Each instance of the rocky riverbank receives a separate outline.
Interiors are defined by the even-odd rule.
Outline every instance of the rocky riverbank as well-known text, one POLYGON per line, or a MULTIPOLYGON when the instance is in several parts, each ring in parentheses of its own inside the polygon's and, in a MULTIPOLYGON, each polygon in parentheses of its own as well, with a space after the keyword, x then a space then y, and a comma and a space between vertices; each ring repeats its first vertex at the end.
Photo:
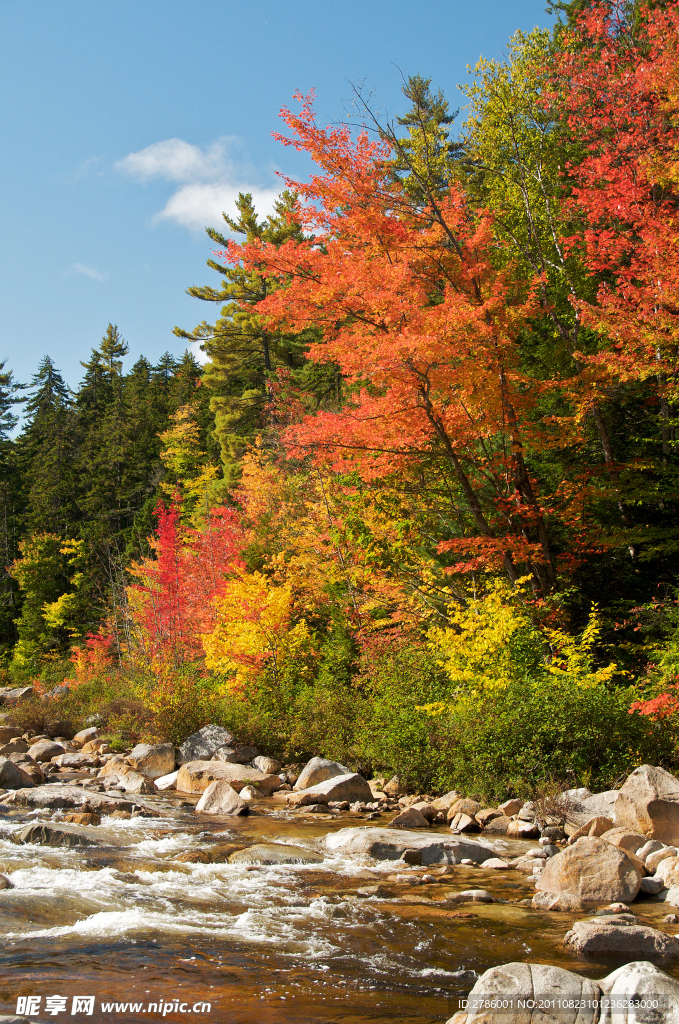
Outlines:
MULTIPOLYGON (((376 915, 434 928, 431 941, 455 928, 459 953, 453 987, 461 999, 475 981, 466 953, 472 949, 477 966, 494 970, 512 946, 520 962, 537 934, 549 937, 550 951, 541 955, 576 966, 647 960, 671 975, 679 966, 679 919, 673 912, 679 901, 679 782, 661 769, 642 765, 619 790, 598 794, 573 789, 539 805, 511 800, 491 809, 461 794, 406 794, 397 780, 366 779, 342 765, 315 757, 305 765, 283 765, 254 749, 241 747, 227 731, 208 725, 176 750, 168 744, 142 745, 123 753, 113 753, 95 726, 69 739, 0 734, 0 771, 3 856, 0 865, 0 915, 11 945, 37 930, 16 925, 41 902, 26 897, 26 879, 46 870, 63 872, 62 859, 77 865, 78 885, 86 873, 108 872, 132 887, 134 906, 94 911, 91 902, 42 931, 46 941, 54 941, 53 929, 106 929, 101 915, 119 915, 124 936, 135 907, 145 905, 144 884, 156 889, 199 887, 208 876, 212 895, 199 901, 214 921, 219 920, 225 889, 259 877, 256 901, 272 891, 299 894, 300 879, 341 904, 321 902, 324 936, 333 905, 350 919, 376 915), (501 947, 486 938, 486 953, 480 954, 478 924, 485 920, 504 930, 501 947), (166 855, 149 854, 167 845, 166 855)), ((440 1010, 411 1019, 446 1020, 451 995, 439 978, 440 1010)), ((163 918, 163 929, 193 928, 180 911, 163 918)), ((402 953, 391 944, 390 954, 397 963, 402 953)), ((114 893, 109 905, 119 907, 114 893)))

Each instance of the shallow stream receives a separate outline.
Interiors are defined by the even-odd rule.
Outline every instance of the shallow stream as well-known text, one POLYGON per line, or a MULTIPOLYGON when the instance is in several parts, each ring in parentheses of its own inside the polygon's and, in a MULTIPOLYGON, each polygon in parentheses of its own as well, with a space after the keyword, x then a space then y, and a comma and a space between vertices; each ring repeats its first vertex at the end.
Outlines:
MULTIPOLYGON (((163 1018, 169 1021, 205 1020, 215 1024, 358 1024, 399 1021, 405 1024, 443 1024, 457 1009, 479 973, 494 965, 515 960, 557 964, 595 978, 603 976, 624 960, 586 961, 565 951, 562 940, 575 915, 541 912, 519 903, 534 894, 531 879, 517 871, 500 872, 459 865, 429 883, 420 883, 425 869, 332 855, 321 864, 261 867, 226 863, 190 863, 176 859, 190 852, 207 853, 218 844, 259 841, 292 843, 312 850, 326 833, 346 826, 387 826, 390 815, 365 823, 351 814, 301 816, 268 800, 258 805, 258 813, 242 818, 200 818, 177 797, 155 798, 160 818, 104 819, 95 832, 116 846, 63 849, 40 845, 16 845, 10 836, 29 821, 50 818, 52 814, 5 807, 0 813, 0 870, 15 886, 0 892, 0 1013, 15 1013, 18 997, 41 997, 39 1012, 30 1013, 31 1020, 143 1021, 163 1018), (455 905, 444 901, 451 892, 484 887, 503 903, 455 905), (72 1013, 74 996, 95 997, 94 1011, 72 1013), (66 997, 65 1009, 46 1013, 46 999, 55 995, 66 997), (356 890, 382 882, 387 896, 362 895, 356 890)), ((675 933, 679 928, 660 924, 667 909, 662 903, 635 903, 634 910, 641 919, 675 933)), ((512 854, 536 844, 512 842, 512 854)))

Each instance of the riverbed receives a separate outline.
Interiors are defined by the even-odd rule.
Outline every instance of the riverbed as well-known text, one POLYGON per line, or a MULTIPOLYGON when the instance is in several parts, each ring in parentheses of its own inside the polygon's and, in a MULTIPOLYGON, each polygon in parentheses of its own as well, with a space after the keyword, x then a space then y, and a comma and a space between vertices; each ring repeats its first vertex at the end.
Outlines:
MULTIPOLYGON (((91 1021, 202 1020, 217 1024, 370 1024, 395 1021, 411 1024, 442 1024, 453 1014, 479 974, 491 966, 516 960, 556 964, 596 979, 625 960, 588 961, 564 950, 563 937, 577 915, 540 912, 523 903, 535 893, 531 879, 522 873, 456 865, 445 873, 388 862, 374 862, 332 853, 319 864, 258 867, 246 864, 186 862, 186 855, 208 859, 218 846, 260 841, 293 844, 317 853, 327 832, 350 826, 385 827, 393 813, 366 822, 356 815, 300 815, 272 801, 261 801, 253 814, 237 819, 195 815, 191 801, 172 795, 148 799, 160 816, 106 819, 93 831, 110 845, 70 849, 17 844, 11 839, 29 820, 50 820, 52 813, 5 806, 0 813, 0 870, 15 887, 0 892, 0 1013, 15 1013, 18 997, 41 997, 39 1012, 29 1014, 32 1020, 86 1019, 91 1021), (446 897, 468 888, 484 888, 497 898, 494 904, 452 904, 446 897), (95 997, 92 1011, 72 1012, 74 997, 95 997), (45 1011, 47 997, 62 996, 50 1006, 64 1007, 53 1014, 45 1011)), ((633 905, 639 919, 677 933, 679 928, 660 924, 668 908, 648 900, 633 905)), ((498 853, 519 853, 536 843, 498 840, 498 853)))

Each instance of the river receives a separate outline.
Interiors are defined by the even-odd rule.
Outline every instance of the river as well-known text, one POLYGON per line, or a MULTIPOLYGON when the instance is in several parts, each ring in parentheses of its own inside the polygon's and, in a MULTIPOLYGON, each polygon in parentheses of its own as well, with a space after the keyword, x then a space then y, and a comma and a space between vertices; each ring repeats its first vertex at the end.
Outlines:
MULTIPOLYGON (((299 815, 268 800, 258 804, 257 813, 241 819, 196 816, 189 802, 173 795, 151 799, 161 816, 116 820, 105 817, 95 834, 116 846, 64 849, 41 845, 18 845, 11 839, 28 821, 50 819, 52 814, 5 806, 0 813, 0 870, 15 887, 0 891, 0 1013, 14 1014, 18 998, 40 997, 39 1012, 30 1013, 31 1020, 135 1021, 140 1020, 207 1021, 211 1024, 370 1024, 397 1021, 407 1024, 442 1024, 453 1014, 479 974, 495 964, 518 960, 556 964, 596 978, 625 961, 586 962, 563 949, 563 937, 575 916, 541 912, 520 903, 535 892, 529 878, 517 871, 502 872, 458 865, 422 884, 425 869, 362 861, 334 854, 320 864, 257 867, 226 863, 188 863, 177 858, 195 853, 207 860, 218 844, 259 841, 292 843, 313 850, 330 830, 363 824, 354 816, 299 815), (445 896, 467 888, 485 888, 499 900, 492 904, 450 904, 445 896), (72 1013, 73 997, 94 997, 94 1009, 72 1013), (380 894, 363 895, 357 890, 382 883, 380 894), (46 1012, 46 1000, 56 995, 62 999, 50 1004, 57 1012, 46 1012)), ((637 916, 657 927, 667 910, 662 903, 635 903, 637 916)), ((367 826, 385 826, 392 814, 367 822, 367 826)), ((536 845, 513 841, 512 853, 536 845)))

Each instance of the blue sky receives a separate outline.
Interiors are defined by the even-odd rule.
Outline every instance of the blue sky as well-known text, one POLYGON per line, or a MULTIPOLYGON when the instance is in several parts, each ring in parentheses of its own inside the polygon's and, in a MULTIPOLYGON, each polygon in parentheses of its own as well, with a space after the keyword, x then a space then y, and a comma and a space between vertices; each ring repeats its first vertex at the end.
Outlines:
POLYGON ((454 108, 463 100, 455 88, 479 56, 500 57, 512 31, 550 25, 543 0, 434 0, 420 4, 395 0, 275 2, 271 0, 40 0, 39 4, 0 0, 0 89, 3 95, 3 157, 0 163, 0 286, 1 292, 0 355, 25 383, 48 352, 74 387, 81 376, 80 362, 100 340, 109 321, 117 323, 130 348, 127 366, 142 353, 153 361, 166 349, 180 354, 184 346, 171 333, 175 324, 188 328, 215 315, 215 307, 184 295, 187 285, 211 283, 217 276, 204 265, 212 250, 202 226, 221 223, 220 213, 240 190, 254 192, 263 206, 279 188, 275 170, 302 177, 309 171, 304 157, 276 144, 270 134, 279 127, 278 112, 296 90, 316 90, 319 119, 326 123, 343 119, 349 109, 352 82, 365 81, 377 107, 394 117, 404 111, 400 77, 420 73, 444 90, 454 108))

